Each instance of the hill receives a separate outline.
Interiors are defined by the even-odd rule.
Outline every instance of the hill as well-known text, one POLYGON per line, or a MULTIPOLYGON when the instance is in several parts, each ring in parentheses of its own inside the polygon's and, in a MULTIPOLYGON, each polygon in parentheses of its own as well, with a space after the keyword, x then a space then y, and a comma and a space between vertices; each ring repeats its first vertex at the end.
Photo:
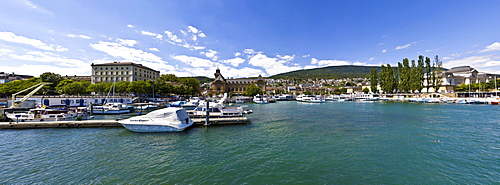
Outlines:
POLYGON ((320 68, 311 69, 294 71, 275 75, 268 78, 275 79, 316 79, 314 78, 320 79, 343 78, 351 78, 364 77, 368 78, 370 74, 370 70, 373 68, 377 70, 378 74, 381 70, 381 66, 362 66, 346 65, 344 66, 332 66, 320 68))

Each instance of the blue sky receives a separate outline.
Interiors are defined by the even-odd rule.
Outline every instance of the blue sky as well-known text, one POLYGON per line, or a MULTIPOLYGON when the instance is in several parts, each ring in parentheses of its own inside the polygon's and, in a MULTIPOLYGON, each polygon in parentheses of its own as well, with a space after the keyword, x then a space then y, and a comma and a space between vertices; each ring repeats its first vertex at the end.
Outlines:
POLYGON ((289 71, 339 65, 379 65, 386 64, 397 65, 403 58, 416 59, 421 55, 432 58, 438 54, 446 68, 468 65, 484 72, 500 74, 500 2, 495 0, 468 1, 460 0, 440 1, 372 0, 349 1, 325 0, 298 1, 292 0, 222 0, 130 1, 68 0, 54 1, 2 0, 0 4, 0 72, 24 74, 38 76, 46 71, 64 75, 91 75, 91 63, 134 62, 159 70, 163 74, 174 74, 181 77, 190 76, 202 76, 213 77, 216 68, 221 69, 223 76, 237 78, 242 77, 269 76, 289 71))

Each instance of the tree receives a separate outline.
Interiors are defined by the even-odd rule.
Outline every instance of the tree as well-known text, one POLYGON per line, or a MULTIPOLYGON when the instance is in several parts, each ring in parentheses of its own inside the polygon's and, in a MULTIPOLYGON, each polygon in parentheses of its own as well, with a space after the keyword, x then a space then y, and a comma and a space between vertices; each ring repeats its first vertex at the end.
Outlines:
POLYGON ((381 88, 384 93, 391 93, 394 91, 395 87, 394 84, 395 86, 394 80, 395 82, 394 74, 393 70, 390 64, 387 64, 387 67, 383 65, 382 64, 382 69, 380 77, 380 84, 381 88))
POLYGON ((406 59, 403 59, 402 67, 400 71, 400 90, 406 93, 408 93, 411 89, 411 71, 408 58, 404 58, 406 59))
POLYGON ((443 81, 442 78, 443 69, 442 66, 442 61, 440 61, 438 55, 436 55, 434 60, 433 63, 433 71, 432 75, 433 75, 432 81, 432 85, 436 93, 438 90, 441 86, 443 81))
POLYGON ((63 77, 61 75, 50 72, 46 72, 40 75, 40 77, 42 82, 50 82, 51 84, 44 87, 44 89, 51 90, 55 90, 56 86, 60 83, 59 82, 63 80, 63 77))
POLYGON ((127 92, 133 92, 137 94, 144 94, 148 93, 150 88, 148 84, 144 81, 132 81, 128 87, 127 90, 127 92))
POLYGON ((59 88, 64 94, 73 95, 78 95, 87 94, 87 87, 91 84, 87 81, 83 81, 81 82, 76 82, 67 84, 59 88))
POLYGON ((417 66, 416 75, 416 80, 415 84, 416 82, 415 87, 420 93, 424 87, 423 84, 425 78, 424 75, 425 74, 424 69, 424 63, 423 56, 420 55, 419 58, 417 66))
MULTIPOLYGON (((432 71, 431 61, 430 58, 426 57, 425 60, 425 65, 426 73, 425 73, 427 88, 427 92, 429 92, 429 89, 432 84, 432 79, 431 79, 433 75, 432 74, 433 69, 432 71)), ((420 55, 419 57, 423 57, 422 58, 424 57, 420 55)))
POLYGON ((367 94, 371 91, 369 89, 365 87, 365 88, 361 90, 366 94, 367 94))
POLYGON ((254 84, 252 84, 246 87, 246 91, 244 93, 245 96, 254 96, 258 94, 262 94, 262 91, 260 87, 254 84))
POLYGON ((180 82, 180 78, 177 77, 173 74, 162 74, 159 78, 158 80, 168 82, 180 82))
POLYGON ((372 68, 370 70, 370 85, 371 85, 370 87, 372 92, 374 93, 378 93, 378 87, 377 89, 378 81, 378 77, 376 69, 372 68))
POLYGON ((115 85, 115 91, 116 93, 120 93, 121 94, 129 92, 127 90, 127 89, 130 84, 130 82, 126 81, 118 81, 120 82, 116 82, 115 85))
POLYGON ((180 81, 180 82, 188 87, 190 87, 190 91, 188 93, 189 95, 193 95, 200 94, 200 88, 199 81, 195 78, 182 78, 180 81))
POLYGON ((90 84, 87 88, 87 92, 94 92, 98 94, 103 95, 106 93, 106 88, 107 86, 105 82, 100 82, 102 83, 90 84))

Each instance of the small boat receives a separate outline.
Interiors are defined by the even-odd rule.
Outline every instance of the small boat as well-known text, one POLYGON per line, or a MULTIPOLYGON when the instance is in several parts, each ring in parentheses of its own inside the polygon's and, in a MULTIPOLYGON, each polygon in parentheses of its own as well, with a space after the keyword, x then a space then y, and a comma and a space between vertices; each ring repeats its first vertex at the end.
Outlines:
POLYGON ((260 94, 258 94, 254 96, 253 102, 259 104, 265 104, 269 103, 267 97, 259 95, 260 94))
POLYGON ((308 97, 304 97, 302 100, 303 102, 316 103, 323 103, 327 102, 323 99, 319 97, 313 96, 306 96, 308 97))
POLYGON ((196 108, 199 104, 201 100, 199 97, 192 97, 190 100, 183 104, 181 104, 181 107, 187 110, 192 110, 196 108))
POLYGON ((197 107, 193 110, 188 110, 188 114, 193 117, 206 117, 207 113, 207 103, 208 103, 208 109, 209 117, 241 117, 245 115, 246 114, 251 114, 253 111, 247 108, 248 106, 243 105, 241 106, 224 106, 223 101, 224 103, 227 98, 227 93, 226 95, 225 93, 223 98, 217 102, 204 102, 200 102, 199 106, 197 107))
POLYGON ((92 106, 91 109, 92 114, 124 114, 129 113, 131 112, 131 108, 126 104, 120 103, 107 103, 101 106, 92 106))
POLYGON ((36 108, 34 109, 30 109, 29 111, 25 112, 15 112, 11 113, 5 112, 6 116, 12 120, 14 121, 18 121, 22 122, 27 121, 32 121, 36 122, 43 121, 57 121, 73 119, 77 116, 77 113, 73 111, 65 109, 36 108))
POLYGON ((182 131, 187 128, 193 125, 194 123, 189 117, 185 109, 179 108, 165 108, 153 111, 145 115, 138 116, 119 121, 125 128, 131 131, 138 132, 175 132, 182 131))

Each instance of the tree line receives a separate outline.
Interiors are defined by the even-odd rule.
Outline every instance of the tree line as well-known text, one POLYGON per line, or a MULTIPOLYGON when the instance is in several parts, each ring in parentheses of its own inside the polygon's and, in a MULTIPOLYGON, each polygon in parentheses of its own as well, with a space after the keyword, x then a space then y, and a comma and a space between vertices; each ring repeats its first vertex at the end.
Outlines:
POLYGON ((442 63, 437 54, 432 62, 429 57, 426 57, 420 55, 417 61, 411 59, 411 65, 408 58, 403 59, 403 61, 398 63, 398 67, 393 67, 389 64, 385 65, 381 65, 381 70, 379 74, 373 67, 370 71, 370 80, 372 92, 377 93, 379 85, 381 93, 413 93, 422 92, 423 89, 427 87, 427 93, 431 87, 436 91, 439 89, 442 83, 442 74, 443 72, 442 63), (424 87, 424 81, 427 85, 424 87))
POLYGON ((176 95, 196 95, 200 93, 199 81, 195 78, 179 78, 172 74, 163 74, 155 81, 150 80, 146 81, 134 81, 130 82, 126 81, 122 81, 114 83, 110 82, 103 82, 92 84, 86 80, 79 81, 73 79, 65 78, 58 74, 47 72, 41 75, 27 80, 17 80, 2 84, 0 84, 0 95, 5 97, 23 90, 41 82, 50 82, 51 84, 42 88, 37 94, 54 95, 59 95, 63 94, 68 95, 89 95, 93 92, 98 95, 106 95, 113 92, 119 95, 128 95, 133 94, 139 96, 149 96, 153 94, 163 96, 175 94, 176 95))

